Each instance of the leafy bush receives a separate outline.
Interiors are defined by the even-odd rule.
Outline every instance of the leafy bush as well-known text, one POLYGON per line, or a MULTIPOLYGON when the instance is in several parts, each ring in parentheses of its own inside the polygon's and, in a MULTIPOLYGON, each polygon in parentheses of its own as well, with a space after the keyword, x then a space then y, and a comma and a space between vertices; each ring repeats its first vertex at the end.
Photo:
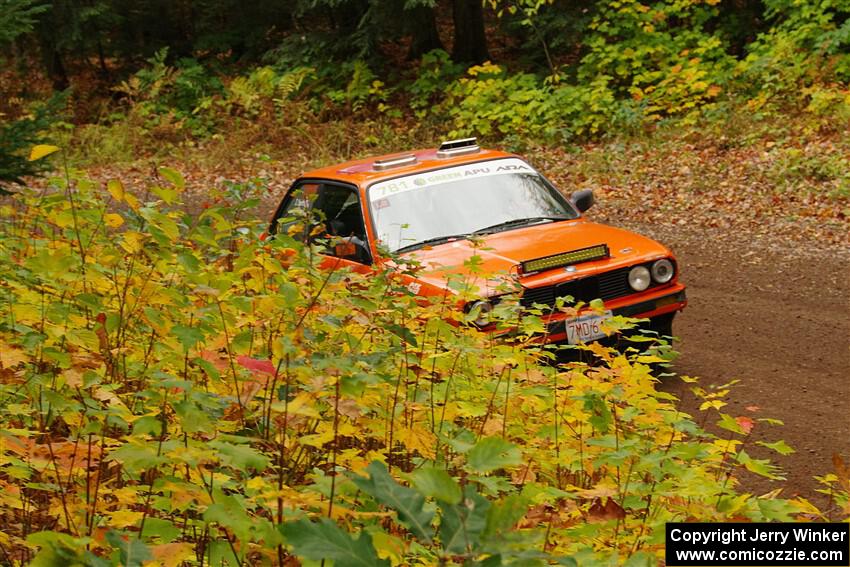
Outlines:
POLYGON ((422 56, 415 78, 406 88, 411 97, 409 103, 411 108, 415 111, 417 116, 421 118, 427 115, 429 110, 443 100, 445 93, 452 82, 460 77, 464 70, 462 65, 456 64, 451 61, 448 53, 442 50, 434 50, 422 56))
POLYGON ((168 52, 167 48, 163 48, 147 61, 148 66, 140 70, 128 80, 121 83, 115 90, 125 95, 132 111, 145 118, 152 129, 164 125, 173 125, 179 128, 184 128, 196 135, 209 134, 213 126, 213 117, 208 113, 200 112, 209 108, 209 100, 214 95, 223 93, 224 89, 222 82, 195 59, 185 58, 181 59, 173 66, 166 64, 168 52))
MULTIPOLYGON (((339 70, 342 74, 341 77, 350 77, 344 89, 332 88, 318 89, 318 93, 323 93, 331 103, 338 107, 343 106, 350 112, 357 112, 363 109, 367 104, 383 102, 386 98, 386 93, 383 82, 379 80, 366 62, 358 59, 350 63, 343 64, 339 70)), ((340 76, 336 76, 329 84, 338 83, 340 76)))
POLYGON ((774 25, 749 46, 749 55, 738 66, 737 71, 748 95, 750 107, 757 110, 781 108, 788 105, 801 107, 817 116, 845 120, 850 116, 850 98, 847 94, 847 84, 850 79, 850 11, 843 2, 831 0, 819 0, 811 2, 793 2, 786 0, 771 0, 766 3, 768 16, 774 25))
POLYGON ((315 69, 308 67, 299 67, 280 75, 271 67, 261 67, 254 70, 246 77, 235 77, 228 86, 224 105, 230 107, 236 106, 243 114, 253 117, 257 116, 263 108, 278 106, 284 106, 288 100, 295 98, 316 75, 315 69))
POLYGON ((478 133, 484 136, 495 134, 520 136, 540 134, 551 121, 553 110, 548 103, 550 92, 535 75, 527 74, 509 74, 499 65, 486 64, 469 68, 466 75, 450 85, 444 106, 458 128, 449 135, 478 133))
MULTIPOLYGON (((259 67, 246 77, 237 77, 230 84, 227 92, 220 104, 227 108, 235 107, 249 116, 256 116, 262 107, 272 105, 282 111, 288 107, 289 101, 309 92, 311 105, 315 111, 330 110, 336 111, 343 110, 347 113, 357 112, 367 107, 382 108, 389 94, 383 82, 379 80, 367 63, 361 60, 342 63, 330 63, 320 69, 306 66, 295 67, 281 73, 273 67, 259 67)), ((205 107, 212 107, 212 101, 207 101, 205 107)))
POLYGON ((515 139, 540 138, 550 141, 567 141, 600 133, 621 117, 620 110, 626 107, 617 101, 608 85, 610 77, 600 76, 587 86, 576 86, 543 81, 534 75, 525 73, 511 74, 501 67, 489 64, 470 68, 465 76, 450 85, 446 101, 436 111, 446 113, 453 118, 455 129, 449 135, 508 136, 515 139))
MULTIPOLYGON (((487 563, 493 565, 655 560, 662 552, 663 523, 670 520, 787 519, 800 512, 818 514, 808 502, 738 494, 735 477, 743 468, 774 479, 780 475, 769 463, 751 458, 745 450, 751 429, 767 424, 719 413, 725 439, 708 434, 675 407, 673 397, 657 390, 647 365, 661 360, 654 355, 587 346, 600 360, 599 366, 539 364, 542 353, 531 341, 543 326, 539 314, 525 314, 513 342, 498 342, 462 324, 466 317, 448 296, 424 303, 407 291, 403 274, 380 271, 364 276, 342 268, 284 234, 263 243, 250 213, 261 183, 228 184, 193 216, 182 211, 185 183, 177 171, 160 168, 160 182, 135 195, 117 179, 102 187, 81 175, 53 181, 54 190, 19 194, 0 214, 0 265, 5 266, 0 304, 0 439, 0 496, 7 523, 2 547, 15 562, 27 562, 30 546, 39 549, 32 565, 51 565, 60 559, 85 565, 157 563, 161 565, 286 563, 288 556, 379 564, 487 563)), ((721 408, 723 392, 698 390, 709 408, 721 408)), ((505 300, 498 310, 517 324, 516 302, 505 300)), ((462 297, 476 295, 472 283, 454 282, 462 297)))
POLYGON ((732 60, 719 36, 706 31, 706 24, 717 13, 716 0, 702 0, 666 1, 648 5, 635 0, 608 0, 600 4, 599 12, 590 25, 590 34, 586 41, 587 53, 578 65, 577 76, 579 84, 586 84, 603 75, 610 77, 609 85, 617 98, 629 97, 641 103, 645 117, 653 121, 669 115, 685 115, 716 99, 731 70, 732 60))

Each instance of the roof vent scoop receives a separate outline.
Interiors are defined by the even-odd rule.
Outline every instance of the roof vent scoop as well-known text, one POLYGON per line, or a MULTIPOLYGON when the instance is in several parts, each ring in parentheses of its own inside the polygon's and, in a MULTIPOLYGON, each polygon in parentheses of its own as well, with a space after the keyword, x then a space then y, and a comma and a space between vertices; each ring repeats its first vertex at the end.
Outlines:
POLYGON ((383 171, 416 163, 417 159, 415 155, 410 154, 384 159, 373 161, 373 169, 376 171, 383 171))
POLYGON ((474 153, 478 153, 480 150, 475 137, 448 141, 441 143, 436 155, 439 158, 445 158, 474 153))

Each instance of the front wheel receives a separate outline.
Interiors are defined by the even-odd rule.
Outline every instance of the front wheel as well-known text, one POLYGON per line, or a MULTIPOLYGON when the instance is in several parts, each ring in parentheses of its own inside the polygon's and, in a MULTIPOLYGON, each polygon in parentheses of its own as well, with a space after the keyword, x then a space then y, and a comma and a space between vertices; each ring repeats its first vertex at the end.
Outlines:
POLYGON ((666 338, 668 342, 672 343, 673 332, 672 327, 673 320, 675 316, 675 312, 673 313, 666 314, 651 318, 649 322, 648 329, 658 334, 659 337, 666 338))

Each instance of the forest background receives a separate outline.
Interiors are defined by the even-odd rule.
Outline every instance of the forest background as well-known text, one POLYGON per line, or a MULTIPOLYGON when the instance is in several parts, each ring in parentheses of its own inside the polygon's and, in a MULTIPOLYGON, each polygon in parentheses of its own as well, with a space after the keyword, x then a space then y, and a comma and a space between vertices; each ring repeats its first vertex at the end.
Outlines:
MULTIPOLYGON (((264 245, 257 238, 270 209, 298 172, 350 158, 433 145, 444 138, 475 135, 488 144, 523 152, 566 189, 589 183, 605 185, 611 214, 660 221, 676 212, 688 223, 718 228, 746 226, 814 246, 846 244, 850 209, 850 7, 845 0, 487 0, 309 0, 288 2, 0 0, 0 262, 0 341, 2 562, 12 564, 235 565, 330 561, 338 565, 429 564, 655 563, 663 554, 663 524, 669 520, 846 519, 850 474, 840 455, 817 479, 824 502, 743 490, 738 476, 753 474, 778 481, 783 474, 753 450, 789 454, 789 445, 750 436, 776 419, 724 413, 729 384, 703 387, 682 376, 699 400, 700 415, 688 416, 649 378, 650 368, 673 356, 665 340, 649 339, 649 352, 597 350, 598 366, 540 364, 547 354, 523 344, 492 344, 476 332, 442 323, 453 316, 445 304, 419 305, 386 273, 367 280, 352 273, 321 270, 300 243, 283 239, 264 245), (635 172, 642 178, 626 194, 607 190, 635 172)), ((519 327, 520 340, 540 330, 533 313, 519 327)))

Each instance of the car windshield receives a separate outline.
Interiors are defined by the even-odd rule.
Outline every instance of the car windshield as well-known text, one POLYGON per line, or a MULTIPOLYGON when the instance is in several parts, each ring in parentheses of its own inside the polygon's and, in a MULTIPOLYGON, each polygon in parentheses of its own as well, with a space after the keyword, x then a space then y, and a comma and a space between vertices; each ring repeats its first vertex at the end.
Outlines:
POLYGON ((565 197, 527 164, 515 157, 442 169, 376 183, 369 188, 368 195, 375 231, 382 245, 392 252, 412 250, 418 247, 464 237, 474 233, 491 233, 539 223, 578 218, 578 214, 565 197))

